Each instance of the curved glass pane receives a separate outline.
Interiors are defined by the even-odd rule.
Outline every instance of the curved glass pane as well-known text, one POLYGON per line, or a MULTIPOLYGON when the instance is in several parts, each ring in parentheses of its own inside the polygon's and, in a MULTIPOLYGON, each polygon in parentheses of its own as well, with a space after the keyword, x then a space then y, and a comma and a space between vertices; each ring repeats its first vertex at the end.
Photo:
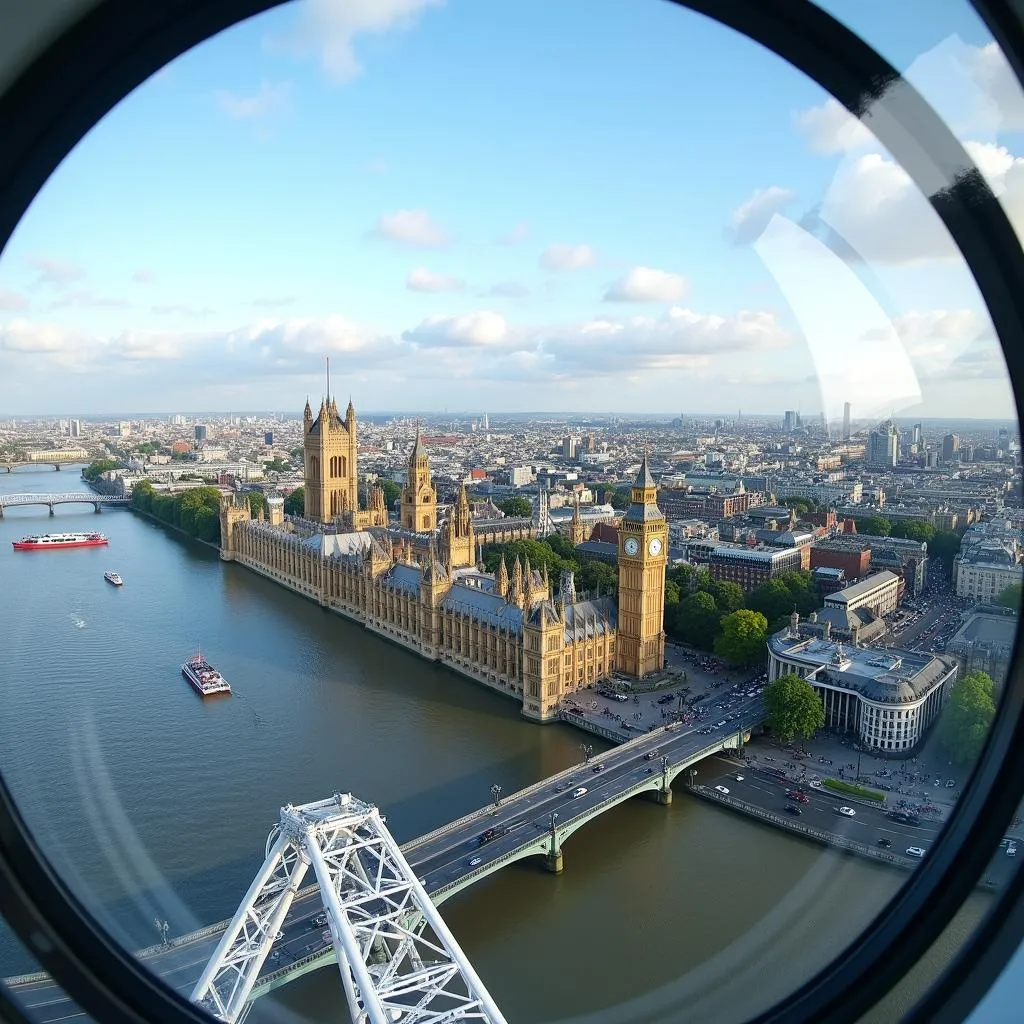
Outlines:
MULTIPOLYGON (((667 3, 308 3, 248 20, 179 58, 123 101, 74 150, 43 189, 0 258, 0 619, 8 624, 0 722, 0 769, 48 857, 109 930, 172 986, 231 1020, 323 1019, 398 971, 395 942, 365 939, 391 912, 380 879, 390 877, 433 946, 401 970, 446 958, 510 1020, 743 1020, 793 991, 857 937, 937 843, 995 714, 1016 629, 1024 548, 1019 429, 1005 364, 971 275, 926 200, 865 127, 782 61, 719 26, 667 3), (356 798, 314 811, 366 845, 338 876, 339 846, 303 837, 294 808, 341 794, 356 798), (224 962, 246 945, 240 988, 224 962)), ((932 23, 835 5, 947 118, 1015 218, 1021 149, 1005 67, 977 22, 948 5, 932 23)), ((982 889, 881 1013, 902 1012, 948 960, 1017 866, 1021 824, 1015 821, 982 889)), ((0 975, 22 967, 0 944, 0 975)))

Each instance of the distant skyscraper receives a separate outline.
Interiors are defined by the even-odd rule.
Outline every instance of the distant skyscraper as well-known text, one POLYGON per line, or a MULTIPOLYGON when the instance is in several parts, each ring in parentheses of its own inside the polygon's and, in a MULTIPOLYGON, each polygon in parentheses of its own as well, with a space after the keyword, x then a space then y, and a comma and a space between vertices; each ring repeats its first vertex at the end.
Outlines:
POLYGON ((562 447, 562 457, 570 460, 576 458, 576 439, 568 434, 563 438, 562 447))
POLYGON ((879 468, 890 468, 895 466, 899 457, 899 434, 895 426, 890 420, 880 425, 877 430, 870 432, 867 450, 867 464, 872 467, 879 468))
POLYGON ((921 446, 923 438, 922 427, 921 422, 913 425, 912 436, 912 443, 921 446))
POLYGON ((795 411, 790 410, 785 412, 784 417, 784 428, 787 430, 794 430, 799 424, 799 414, 795 411))
POLYGON ((485 431, 489 430, 489 418, 487 413, 484 413, 483 418, 483 428, 485 431))
POLYGON ((942 446, 942 457, 943 461, 951 461, 956 457, 960 447, 960 439, 958 435, 954 434, 948 434, 943 437, 942 446))
POLYGON ((272 431, 267 431, 264 436, 265 445, 269 447, 273 445, 274 441, 274 436, 272 431))
POLYGON ((74 419, 69 421, 69 430, 70 436, 76 438, 81 436, 81 425, 80 420, 74 419))
POLYGON ((200 424, 195 426, 194 430, 195 440, 201 442, 206 441, 208 436, 207 426, 200 424))
POLYGON ((847 401, 844 405, 842 436, 843 440, 849 440, 851 436, 851 404, 847 401))

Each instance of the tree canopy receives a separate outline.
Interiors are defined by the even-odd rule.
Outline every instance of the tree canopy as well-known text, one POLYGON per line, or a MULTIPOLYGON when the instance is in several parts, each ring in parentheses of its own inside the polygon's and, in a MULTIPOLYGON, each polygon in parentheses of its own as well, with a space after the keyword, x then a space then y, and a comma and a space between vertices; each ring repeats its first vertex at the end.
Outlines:
POLYGON ((388 509, 391 509, 401 496, 401 487, 394 481, 387 479, 378 479, 377 483, 382 489, 384 493, 385 504, 388 509))
POLYGON ((764 698, 767 711, 766 724, 784 743, 796 739, 810 739, 824 726, 824 706, 821 699, 809 682, 794 673, 789 673, 781 676, 769 684, 764 691, 764 698))
POLYGON ((905 519, 892 522, 890 537, 903 538, 930 543, 936 535, 936 529, 932 523, 921 520, 905 519))
POLYGON ((110 459, 101 459, 92 461, 86 469, 82 473, 83 477, 90 482, 95 481, 103 473, 112 470, 117 469, 119 465, 117 461, 110 459))
POLYGON ((629 507, 631 500, 631 489, 627 487, 616 487, 615 489, 608 492, 608 502, 615 510, 623 510, 629 507))
POLYGON ((299 486, 285 498, 284 507, 285 514, 296 516, 304 516, 304 503, 305 493, 304 486, 299 486))
POLYGON ((995 601, 996 604, 1018 610, 1022 607, 1022 585, 1018 583, 1005 588, 998 596, 995 601))
POLYGON ((514 518, 527 518, 532 516, 533 512, 533 507, 529 499, 519 495, 513 495, 496 503, 496 507, 500 509, 506 516, 514 518))
POLYGON ((714 642, 714 652, 732 665, 749 666, 759 663, 765 658, 768 621, 761 613, 747 609, 739 609, 723 616, 720 623, 720 631, 714 642))
POLYGON ((855 518, 855 523, 858 533, 886 537, 890 536, 892 529, 892 523, 887 519, 880 516, 868 516, 870 517, 855 518))
POLYGON ((939 724, 939 741, 953 762, 962 766, 969 765, 976 761, 980 753, 995 715, 994 686, 993 680, 984 672, 972 671, 953 684, 939 724))
POLYGON ((214 487, 196 487, 174 495, 157 493, 149 481, 145 479, 134 487, 132 495, 133 506, 161 521, 178 528, 190 536, 209 542, 220 542, 220 492, 214 487))
POLYGON ((812 585, 810 573, 802 570, 797 570, 783 573, 763 584, 748 595, 746 603, 749 608, 762 613, 768 622, 774 622, 783 616, 787 616, 795 609, 802 615, 807 615, 818 607, 820 603, 812 585))
POLYGON ((722 615, 712 595, 704 591, 697 591, 684 597, 678 605, 674 606, 672 629, 673 634, 684 642, 707 651, 712 651, 722 615))

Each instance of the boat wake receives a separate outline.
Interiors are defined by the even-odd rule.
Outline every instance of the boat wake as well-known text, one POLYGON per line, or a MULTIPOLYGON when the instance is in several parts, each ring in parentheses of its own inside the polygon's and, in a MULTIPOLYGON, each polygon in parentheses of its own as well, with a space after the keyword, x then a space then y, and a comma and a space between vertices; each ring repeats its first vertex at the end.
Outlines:
POLYGON ((73 624, 76 628, 81 629, 87 625, 86 621, 76 614, 72 613, 69 617, 73 624))

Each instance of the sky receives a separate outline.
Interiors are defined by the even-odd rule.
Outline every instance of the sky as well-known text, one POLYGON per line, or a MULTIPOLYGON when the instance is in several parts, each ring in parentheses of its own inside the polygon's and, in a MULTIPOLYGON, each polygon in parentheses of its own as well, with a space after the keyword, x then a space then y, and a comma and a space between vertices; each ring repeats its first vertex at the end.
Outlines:
MULTIPOLYGON (((317 404, 329 355, 335 392, 361 410, 658 412, 825 410, 835 420, 849 400, 855 419, 896 415, 1010 417, 1014 408, 1002 356, 967 268, 926 201, 867 129, 787 63, 723 27, 662 0, 299 0, 238 25, 176 59, 113 109, 68 156, 34 201, 0 258, 0 414, 301 410, 308 394, 317 404), (860 254, 852 267, 819 240, 825 230, 860 254)), ((963 0, 832 0, 826 6, 891 60, 948 120, 996 192, 1019 232, 1024 232, 1024 98, 997 48, 963 0)))

